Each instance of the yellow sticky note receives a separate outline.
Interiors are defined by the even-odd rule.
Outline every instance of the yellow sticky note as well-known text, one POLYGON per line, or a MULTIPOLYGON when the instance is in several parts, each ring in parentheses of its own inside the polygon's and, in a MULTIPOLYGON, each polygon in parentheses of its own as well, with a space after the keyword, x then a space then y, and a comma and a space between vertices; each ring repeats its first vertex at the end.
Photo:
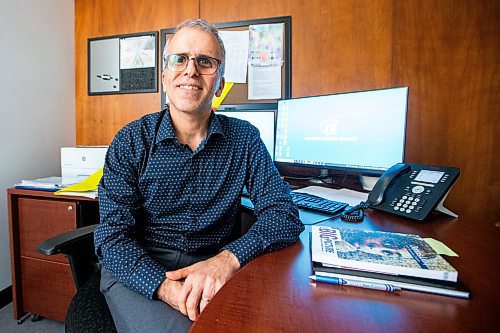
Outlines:
POLYGON ((80 192, 93 191, 97 190, 99 182, 102 177, 103 173, 103 169, 102 168, 97 171, 81 182, 78 183, 67 187, 55 192, 55 194, 59 194, 63 195, 65 191, 66 192, 80 192))
POLYGON ((453 251, 453 250, 443 243, 442 242, 432 238, 424 238, 424 241, 428 244, 439 254, 450 256, 458 257, 458 254, 453 251))
POLYGON ((215 110, 216 109, 220 106, 224 99, 227 95, 233 86, 235 84, 232 82, 225 82, 225 84, 222 92, 220 97, 214 96, 214 97, 212 101, 212 106, 215 110))

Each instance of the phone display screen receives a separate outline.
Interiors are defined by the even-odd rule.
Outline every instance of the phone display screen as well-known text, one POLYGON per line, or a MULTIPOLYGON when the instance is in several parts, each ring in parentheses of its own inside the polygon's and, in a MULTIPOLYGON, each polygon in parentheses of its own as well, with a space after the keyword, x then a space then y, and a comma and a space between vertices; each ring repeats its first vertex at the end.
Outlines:
POLYGON ((419 172, 415 179, 415 181, 420 181, 435 184, 439 182, 439 181, 445 173, 440 171, 425 170, 425 169, 419 172))

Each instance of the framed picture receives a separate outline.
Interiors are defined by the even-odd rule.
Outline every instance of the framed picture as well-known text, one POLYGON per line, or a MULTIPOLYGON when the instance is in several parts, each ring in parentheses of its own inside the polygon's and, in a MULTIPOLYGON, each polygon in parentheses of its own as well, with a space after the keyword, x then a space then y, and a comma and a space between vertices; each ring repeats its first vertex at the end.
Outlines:
POLYGON ((148 32, 94 38, 88 39, 88 95, 136 93, 158 92, 158 31, 148 32))

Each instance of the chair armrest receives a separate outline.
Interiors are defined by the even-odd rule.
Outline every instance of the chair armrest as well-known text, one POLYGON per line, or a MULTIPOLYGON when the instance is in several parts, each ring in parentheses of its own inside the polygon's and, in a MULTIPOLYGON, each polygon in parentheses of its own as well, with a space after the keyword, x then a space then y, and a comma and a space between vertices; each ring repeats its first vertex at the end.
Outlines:
POLYGON ((94 230, 97 226, 97 224, 92 225, 76 229, 56 236, 46 240, 38 245, 37 249, 40 254, 50 255, 63 254, 67 256, 71 269, 76 288, 80 289, 93 273, 98 270, 97 263, 97 258, 94 252, 94 239, 93 234, 94 230))
POLYGON ((97 225, 97 224, 92 225, 76 229, 56 236, 46 240, 38 245, 37 249, 39 253, 47 255, 53 255, 62 253, 68 255, 72 253, 76 250, 81 249, 84 245, 90 241, 93 247, 93 232, 97 225))

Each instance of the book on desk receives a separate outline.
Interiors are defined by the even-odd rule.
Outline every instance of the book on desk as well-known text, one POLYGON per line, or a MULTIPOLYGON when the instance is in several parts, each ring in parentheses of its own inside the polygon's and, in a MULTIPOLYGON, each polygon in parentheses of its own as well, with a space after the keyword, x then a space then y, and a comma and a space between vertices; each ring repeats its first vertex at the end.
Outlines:
POLYGON ((464 298, 470 298, 470 293, 466 286, 458 280, 458 272, 422 238, 417 235, 375 231, 342 229, 324 226, 313 226, 311 236, 311 255, 313 272, 318 276, 338 278, 361 282, 386 284, 403 289, 464 298))

